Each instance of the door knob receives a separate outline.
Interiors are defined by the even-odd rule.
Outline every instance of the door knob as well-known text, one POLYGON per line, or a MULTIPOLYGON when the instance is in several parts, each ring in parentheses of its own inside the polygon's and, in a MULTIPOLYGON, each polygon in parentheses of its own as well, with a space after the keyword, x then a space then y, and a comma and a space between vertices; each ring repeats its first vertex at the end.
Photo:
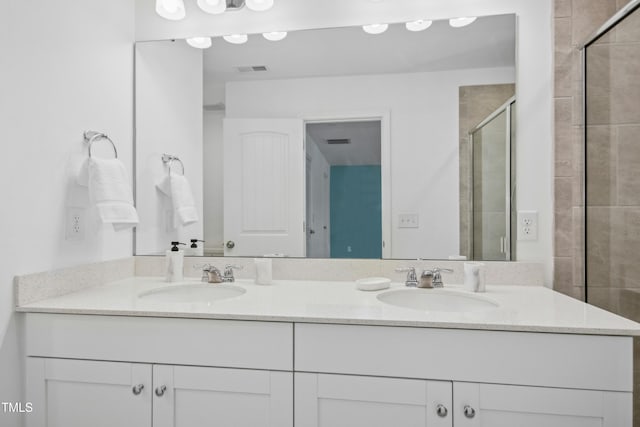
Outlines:
POLYGON ((144 389, 144 385, 143 384, 139 384, 132 387, 132 393, 135 395, 140 395, 143 389, 144 389))
POLYGON ((166 390, 167 389, 165 385, 159 386, 161 387, 156 388, 155 392, 156 396, 161 397, 165 394, 166 390))
POLYGON ((234 242, 230 240, 231 241, 227 241, 226 246, 229 249, 233 249, 235 247, 235 243, 234 242))

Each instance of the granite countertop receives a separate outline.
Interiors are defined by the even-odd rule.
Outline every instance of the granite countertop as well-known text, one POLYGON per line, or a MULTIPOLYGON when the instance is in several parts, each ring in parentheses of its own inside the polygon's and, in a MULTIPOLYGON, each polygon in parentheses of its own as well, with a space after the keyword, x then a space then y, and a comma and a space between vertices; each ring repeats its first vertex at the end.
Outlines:
MULTIPOLYGON (((263 286, 254 284, 252 280, 238 280, 232 285, 240 287, 246 291, 243 295, 228 299, 179 302, 171 298, 139 298, 140 294, 162 288, 183 285, 212 286, 193 279, 178 283, 165 283, 161 277, 133 277, 63 295, 17 306, 18 312, 192 318, 369 325, 536 332, 629 336, 640 336, 640 324, 540 286, 487 286, 487 293, 471 294, 463 290, 461 286, 449 285, 443 290, 415 289, 411 292, 433 292, 461 294, 494 302, 497 307, 474 312, 423 311, 393 306, 379 301, 376 295, 389 290, 367 292, 356 290, 354 282, 285 280, 274 280, 272 285, 263 286)), ((405 289, 402 283, 392 283, 391 290, 405 289)))

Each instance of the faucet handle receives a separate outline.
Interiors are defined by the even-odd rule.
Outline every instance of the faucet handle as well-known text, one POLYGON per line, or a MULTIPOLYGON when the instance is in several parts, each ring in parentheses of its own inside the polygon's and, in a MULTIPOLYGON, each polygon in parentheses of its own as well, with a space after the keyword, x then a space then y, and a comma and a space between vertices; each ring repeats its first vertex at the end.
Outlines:
POLYGON ((195 264, 191 267, 195 270, 201 270, 202 274, 201 281, 204 282, 208 282, 209 280, 208 272, 210 271, 211 265, 207 263, 203 264, 195 264))
POLYGON ((433 286, 436 287, 442 287, 445 285, 444 284, 442 280, 441 273, 452 273, 455 271, 452 269, 435 267, 437 268, 430 269, 433 274, 433 286))
POLYGON ((396 268, 395 271, 398 272, 406 272, 407 274, 405 282, 405 285, 409 287, 415 287, 419 284, 418 283, 415 267, 407 267, 403 268, 396 268))
POLYGON ((235 280, 233 271, 236 270, 242 270, 243 266, 234 265, 230 264, 226 264, 224 270, 224 277, 225 281, 233 282, 235 280))

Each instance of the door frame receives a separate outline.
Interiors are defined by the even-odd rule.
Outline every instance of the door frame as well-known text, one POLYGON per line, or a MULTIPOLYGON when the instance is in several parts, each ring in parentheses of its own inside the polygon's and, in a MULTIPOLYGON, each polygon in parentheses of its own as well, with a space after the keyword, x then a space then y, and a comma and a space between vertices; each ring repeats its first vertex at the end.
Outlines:
MULTIPOLYGON (((392 258, 392 209, 391 186, 391 140, 390 123, 391 115, 390 110, 366 110, 362 111, 344 111, 328 112, 313 114, 304 114, 297 116, 303 120, 303 125, 304 133, 303 137, 304 143, 304 151, 306 154, 306 125, 310 123, 360 122, 363 121, 379 121, 381 128, 381 200, 382 204, 381 208, 382 228, 382 259, 388 259, 392 258)), ((306 199, 306 173, 305 175, 305 201, 306 199)), ((306 218, 306 202, 304 217, 306 218)), ((306 155, 303 160, 306 162, 306 155)))

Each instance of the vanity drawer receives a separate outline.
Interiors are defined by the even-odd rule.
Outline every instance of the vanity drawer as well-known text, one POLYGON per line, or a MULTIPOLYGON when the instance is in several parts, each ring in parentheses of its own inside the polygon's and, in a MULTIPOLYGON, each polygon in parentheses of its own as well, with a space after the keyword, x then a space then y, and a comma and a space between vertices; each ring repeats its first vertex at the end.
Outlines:
POLYGON ((26 315, 26 356, 172 364, 292 371, 293 366, 293 325, 289 323, 200 319, 162 318, 88 315, 44 314, 30 313, 26 315))
POLYGON ((497 331, 344 325, 295 324, 295 371, 303 372, 366 375, 438 380, 618 391, 630 392, 632 388, 632 338, 624 337, 497 331))

